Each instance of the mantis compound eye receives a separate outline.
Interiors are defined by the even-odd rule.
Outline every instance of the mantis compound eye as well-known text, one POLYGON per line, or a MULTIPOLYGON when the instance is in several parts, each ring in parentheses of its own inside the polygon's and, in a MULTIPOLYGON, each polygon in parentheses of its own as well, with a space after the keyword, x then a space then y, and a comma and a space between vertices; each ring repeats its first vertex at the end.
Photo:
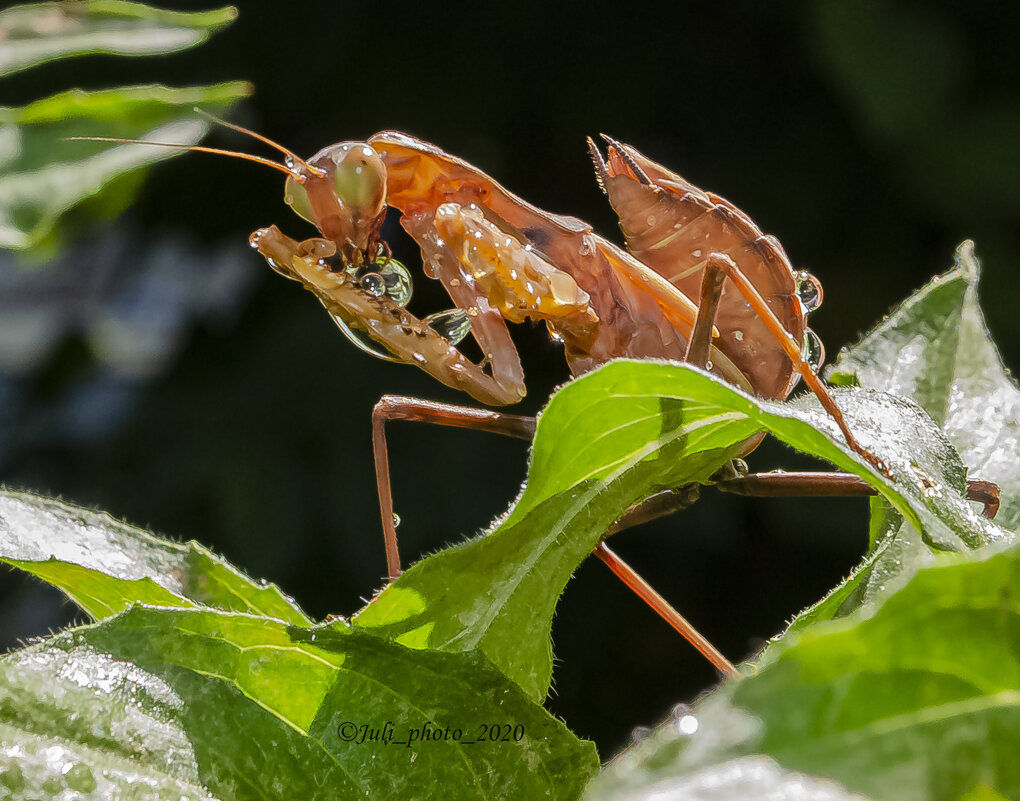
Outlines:
POLYGON ((315 224, 315 220, 308 194, 304 187, 295 178, 291 177, 286 180, 284 200, 286 204, 292 208, 294 212, 307 221, 315 224))
POLYGON ((378 217, 384 210, 386 203, 386 170, 383 161, 373 148, 366 144, 355 144, 345 143, 338 147, 330 154, 335 166, 334 173, 334 187, 343 207, 350 210, 354 216, 369 218, 378 217))

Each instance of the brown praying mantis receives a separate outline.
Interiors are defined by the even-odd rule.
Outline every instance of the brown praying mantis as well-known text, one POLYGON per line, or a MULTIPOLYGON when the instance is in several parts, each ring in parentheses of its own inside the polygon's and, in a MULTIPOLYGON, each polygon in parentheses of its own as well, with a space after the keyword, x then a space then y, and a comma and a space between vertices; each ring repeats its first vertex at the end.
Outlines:
MULTIPOLYGON (((604 239, 578 218, 547 213, 513 194, 475 166, 402 132, 381 132, 362 142, 342 142, 325 148, 306 160, 256 132, 217 120, 282 152, 282 161, 214 148, 145 143, 241 157, 286 173, 285 202, 322 234, 299 242, 272 226, 255 231, 249 240, 274 270, 311 290, 344 334, 359 348, 382 359, 414 365, 487 406, 511 405, 525 396, 524 371, 506 323, 541 320, 562 347, 572 375, 579 375, 615 357, 670 359, 700 366, 747 392, 774 399, 787 398, 799 379, 804 381, 838 425, 848 447, 890 478, 888 466, 860 445, 816 370, 824 359, 821 343, 807 325, 807 315, 822 302, 822 285, 806 271, 795 271, 777 238, 763 234, 746 214, 724 198, 700 189, 629 146, 606 137, 606 156, 588 139, 598 182, 620 218, 627 251, 604 239), (440 281, 453 302, 453 308, 419 319, 405 308, 413 293, 410 272, 394 258, 379 231, 389 206, 401 212, 400 224, 420 247, 425 274, 440 281), (470 334, 484 356, 473 362, 457 346, 470 334)), ((394 419, 476 429, 531 440, 536 418, 396 396, 384 396, 373 409, 372 426, 375 465, 389 578, 401 572, 384 425, 394 419)), ((756 496, 872 495, 875 490, 854 475, 836 472, 751 474, 738 458, 721 465, 714 482, 721 491, 756 496)), ((604 537, 593 553, 724 673, 736 676, 735 667, 605 544, 604 537)), ((683 509, 696 499, 696 486, 659 493, 628 511, 607 534, 683 509)), ((995 516, 999 489, 990 482, 970 481, 967 497, 984 503, 986 516, 995 516)), ((739 456, 752 452, 764 435, 745 441, 739 456)))

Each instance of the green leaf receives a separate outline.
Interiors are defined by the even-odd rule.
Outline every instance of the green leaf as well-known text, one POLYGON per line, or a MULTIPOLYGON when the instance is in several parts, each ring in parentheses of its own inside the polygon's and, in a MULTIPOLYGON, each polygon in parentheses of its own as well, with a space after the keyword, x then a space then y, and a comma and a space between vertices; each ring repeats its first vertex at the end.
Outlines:
POLYGON ((835 780, 857 793, 900 801, 953 799, 982 785, 1012 799, 1020 795, 1020 767, 1014 758, 1020 747, 1020 641, 1020 548, 983 552, 980 557, 942 556, 935 565, 918 571, 900 590, 842 620, 819 624, 771 648, 760 671, 739 683, 729 683, 688 713, 687 721, 670 721, 593 784, 588 798, 648 797, 682 778, 754 753, 769 756, 785 768, 835 780))
POLYGON ((753 398, 687 365, 617 360, 569 384, 556 394, 539 419, 526 489, 505 520, 483 538, 441 552, 411 567, 356 617, 356 625, 377 631, 406 645, 454 651, 477 648, 534 698, 543 698, 548 689, 552 665, 549 631, 556 600, 573 570, 628 507, 663 488, 706 479, 733 455, 746 437, 763 428, 794 447, 823 458, 866 479, 937 548, 960 550, 990 541, 1007 539, 1009 535, 976 514, 963 499, 965 470, 950 445, 922 411, 905 400, 867 390, 840 390, 836 396, 852 429, 864 445, 894 468, 895 482, 879 474, 848 449, 833 422, 810 397, 789 405, 753 398))
POLYGON ((212 798, 201 781, 195 748, 190 739, 181 697, 164 681, 131 664, 110 657, 65 635, 0 658, 0 796, 11 801, 45 798, 108 799, 112 798, 204 800, 212 798))
MULTIPOLYGON (((937 278, 909 298, 854 347, 842 353, 830 371, 834 375, 854 377, 863 384, 914 399, 941 427, 968 467, 970 476, 998 483, 1003 500, 995 523, 1014 533, 1020 530, 1020 464, 1015 457, 1020 447, 1020 392, 1005 370, 990 338, 977 302, 978 265, 969 240, 957 248, 955 269, 937 278)), ((872 502, 872 548, 862 565, 826 598, 799 617, 792 627, 848 613, 898 580, 898 574, 907 574, 933 561, 933 555, 913 526, 884 502, 872 502)))
POLYGON ((1006 371, 990 337, 977 301, 979 270, 972 242, 966 241, 956 250, 955 267, 913 295, 837 361, 834 370, 855 373, 863 384, 913 399, 939 423, 970 469, 971 477, 997 482, 1002 490, 1002 503, 995 521, 1011 531, 1020 532, 1020 461, 1015 457, 1020 450, 1020 390, 1006 371))
POLYGON ((67 140, 73 136, 100 136, 152 140, 189 145, 200 141, 210 124, 195 117, 194 105, 220 114, 236 100, 251 93, 250 85, 239 81, 205 87, 172 89, 155 85, 87 92, 75 90, 43 99, 21 108, 0 108, 0 248, 26 249, 39 244, 52 234, 59 218, 72 208, 104 191, 101 206, 97 203, 93 211, 106 217, 117 213, 132 201, 139 169, 176 154, 171 149, 133 144, 116 144, 67 140))
POLYGON ((135 607, 96 626, 74 631, 0 661, 0 698, 11 695, 10 682, 29 684, 11 704, 0 702, 0 723, 12 726, 12 742, 19 745, 43 736, 66 748, 79 741, 103 753, 81 757, 98 782, 110 753, 158 751, 169 736, 180 739, 183 747, 172 753, 182 765, 175 776, 202 783, 218 796, 233 798, 293 799, 448 797, 469 798, 574 799, 599 763, 592 744, 581 741, 476 654, 441 654, 411 650, 362 634, 297 628, 263 618, 222 612, 135 607), (140 699, 108 690, 127 673, 136 684, 154 685, 165 699, 155 722, 142 720, 121 739, 117 725, 99 734, 89 725, 100 694, 108 707, 101 720, 129 715, 140 699), (67 670, 44 665, 67 655, 99 661, 79 667, 69 675, 83 698, 56 704, 67 670), (38 680, 25 680, 24 664, 40 664, 38 680), (499 726, 497 741, 488 740, 488 728, 499 726))
POLYGON ((173 543, 120 522, 107 515, 27 493, 0 490, 0 559, 60 588, 94 618, 101 619, 117 613, 137 602, 166 606, 192 606, 196 604, 276 618, 297 625, 309 625, 312 621, 273 584, 257 583, 198 544, 173 543))
POLYGON ((236 19, 237 11, 233 6, 197 13, 180 13, 117 0, 87 0, 86 2, 64 3, 54 2, 15 6, 0 13, 0 76, 9 75, 20 70, 60 58, 99 53, 134 55, 162 54, 181 50, 203 43, 213 32, 236 19))

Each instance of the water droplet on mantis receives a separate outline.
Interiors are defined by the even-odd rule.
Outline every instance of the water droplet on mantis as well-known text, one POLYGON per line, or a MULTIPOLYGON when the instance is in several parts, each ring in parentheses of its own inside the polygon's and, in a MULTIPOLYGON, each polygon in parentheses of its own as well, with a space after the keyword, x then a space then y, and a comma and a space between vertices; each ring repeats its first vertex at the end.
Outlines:
POLYGON ((403 360, 395 356, 361 330, 353 328, 340 316, 334 313, 327 307, 328 312, 331 318, 344 335, 360 350, 374 357, 393 362, 402 362, 403 360))
POLYGON ((809 328, 805 330, 801 354, 802 358, 810 366, 813 371, 817 371, 823 362, 825 354, 823 346, 820 339, 814 331, 809 328))
POLYGON ((376 272, 367 272, 358 279, 358 286, 365 291, 376 297, 380 297, 384 295, 386 291, 386 284, 385 280, 381 274, 376 272))
POLYGON ((796 291, 798 296, 806 311, 810 312, 816 309, 821 305, 823 297, 823 292, 821 284, 812 274, 806 271, 800 271, 796 273, 796 291))
POLYGON ((390 259, 379 267, 379 273, 385 281, 385 295, 400 307, 406 306, 413 294, 413 282, 409 271, 398 260, 390 259))
POLYGON ((471 322, 469 314, 464 309, 452 309, 446 311, 435 313, 424 318, 424 322, 446 339, 453 345, 459 344, 471 331, 471 322))

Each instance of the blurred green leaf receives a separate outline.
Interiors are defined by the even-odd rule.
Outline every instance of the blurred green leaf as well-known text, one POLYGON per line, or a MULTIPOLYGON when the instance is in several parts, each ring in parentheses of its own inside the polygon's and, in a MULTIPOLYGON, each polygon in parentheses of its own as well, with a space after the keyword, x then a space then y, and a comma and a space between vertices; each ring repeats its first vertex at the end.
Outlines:
POLYGON ((105 191, 102 213, 107 216, 121 211, 134 197, 136 185, 124 181, 143 167, 176 154, 172 149, 133 144, 68 141, 71 136, 101 136, 152 140, 186 145, 198 142, 210 126, 192 112, 195 106, 220 114, 236 100, 250 94, 250 86, 240 81, 205 87, 173 89, 153 85, 91 92, 71 91, 40 100, 21 108, 0 108, 0 248, 29 249, 51 234, 59 217, 73 207, 105 191))
POLYGON ((505 520, 486 537, 438 553, 413 566, 355 617, 358 626, 380 632, 406 645, 456 651, 478 648, 536 699, 545 697, 553 667, 549 633, 556 600, 574 569, 592 551, 605 531, 631 505, 663 488, 706 479, 736 452, 744 439, 764 427, 784 442, 862 476, 923 533, 929 546, 957 551, 1010 536, 980 516, 963 500, 965 469, 943 434, 919 408, 899 398, 868 390, 839 390, 836 396, 850 426, 863 445, 891 465, 896 480, 890 481, 849 451, 834 423, 811 396, 786 405, 751 397, 687 365, 618 360, 596 370, 560 389, 540 416, 526 489, 505 520))
POLYGON ((820 62, 849 101, 861 124, 883 140, 902 143, 923 132, 927 127, 948 116, 961 81, 964 57, 958 36, 950 23, 931 11, 868 0, 848 4, 831 2, 814 4, 808 9, 813 17, 814 42, 820 62))
POLYGON ((15 6, 0 12, 0 77, 56 59, 88 54, 147 55, 178 51, 203 43, 213 32, 236 19, 237 9, 231 6, 200 13, 181 13, 118 0, 86 0, 82 2, 53 2, 15 6))
POLYGON ((723 781, 739 758, 766 754, 785 768, 837 781, 851 790, 878 799, 901 801, 945 801, 988 789, 1014 799, 1020 795, 1020 769, 1014 755, 1020 750, 1020 620, 1020 548, 1002 552, 983 551, 980 559, 942 556, 935 565, 918 571, 902 589, 842 620, 820 624, 788 638, 770 650, 757 673, 738 683, 729 683, 680 718, 669 721, 643 743, 621 757, 589 788, 588 799, 657 799, 696 776, 723 781))
POLYGON ((274 618, 296 625, 310 625, 311 620, 274 585, 254 581, 195 542, 180 545, 119 522, 104 514, 27 493, 0 490, 0 561, 22 569, 61 589, 95 619, 104 619, 138 602, 166 606, 191 606, 198 604, 231 611, 248 612, 274 618))

